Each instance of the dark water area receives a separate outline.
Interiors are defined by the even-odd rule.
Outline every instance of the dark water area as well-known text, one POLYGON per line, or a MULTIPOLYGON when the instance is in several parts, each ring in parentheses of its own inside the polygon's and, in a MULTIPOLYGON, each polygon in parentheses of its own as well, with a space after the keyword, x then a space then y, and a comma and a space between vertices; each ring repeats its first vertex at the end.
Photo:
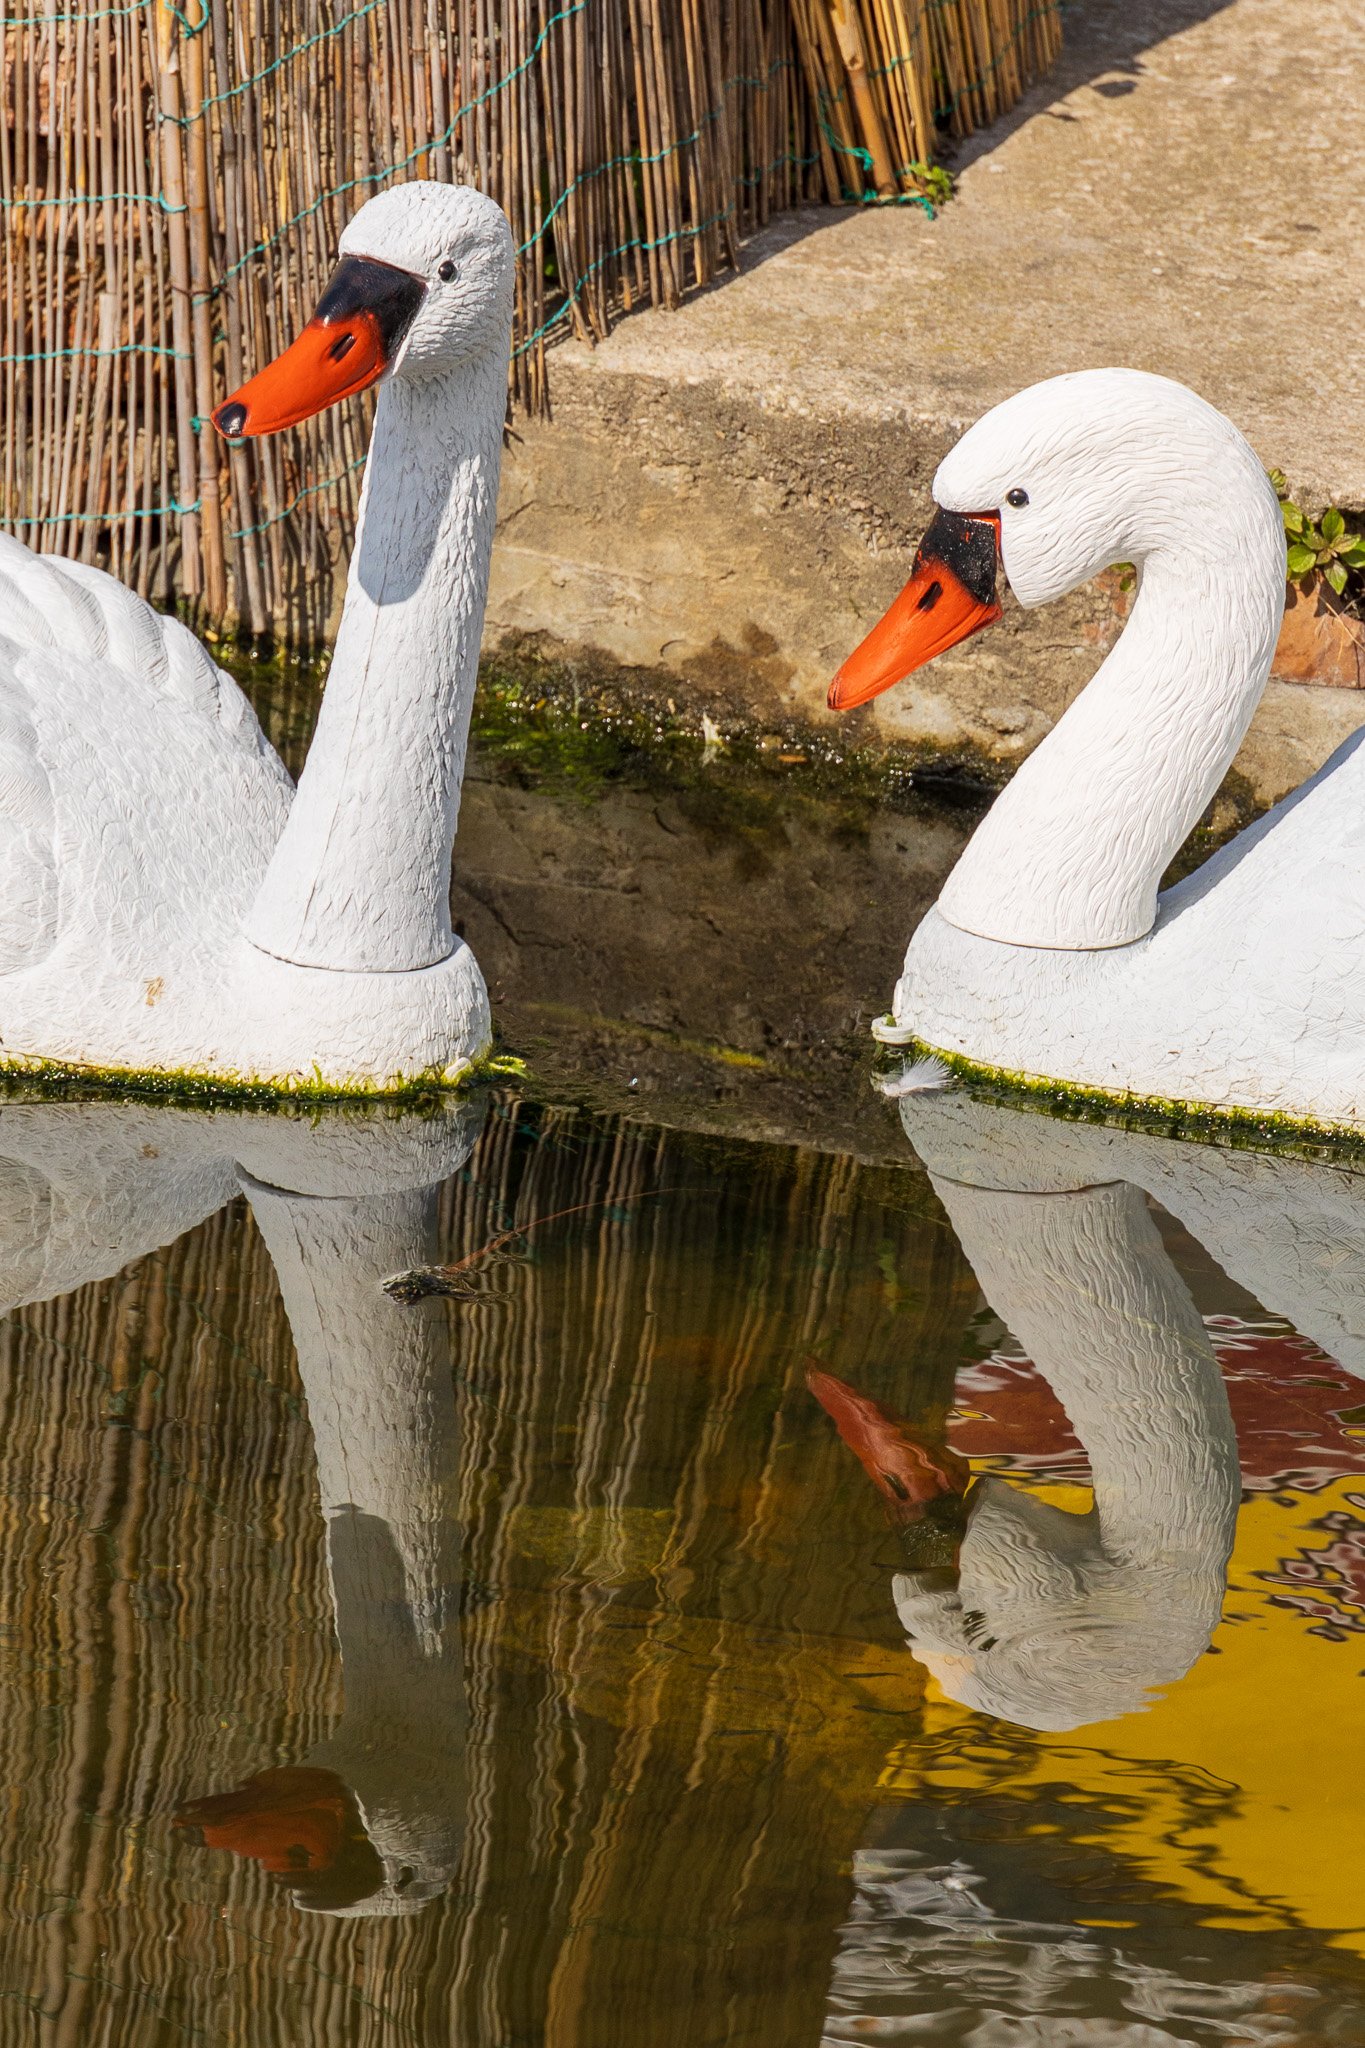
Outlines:
POLYGON ((467 788, 455 893, 529 1080, 415 1112, 211 1113, 132 1103, 0 1103, 0 2047, 427 2048, 815 2048, 869 2042, 1092 2048, 1365 2042, 1365 1785, 1360 1768, 1365 1651, 1365 1177, 1342 1167, 1062 1123, 945 1092, 888 1100, 871 1086, 864 1024, 886 998, 917 895, 932 895, 967 823, 936 802, 864 803, 747 760, 674 771, 486 749, 467 788))
MULTIPOLYGON (((980 789, 876 774, 860 762, 831 764, 774 735, 705 750, 697 739, 650 731, 610 701, 538 700, 533 679, 481 700, 461 806, 451 913, 485 970, 501 1046, 526 1059, 537 1080, 607 1108, 649 1105, 661 1120, 891 1156, 896 1141, 868 1086, 871 1018, 887 1009, 909 932, 940 891, 986 801, 980 789)), ((309 679, 242 670, 268 732, 293 770, 302 763, 317 701, 309 679)))

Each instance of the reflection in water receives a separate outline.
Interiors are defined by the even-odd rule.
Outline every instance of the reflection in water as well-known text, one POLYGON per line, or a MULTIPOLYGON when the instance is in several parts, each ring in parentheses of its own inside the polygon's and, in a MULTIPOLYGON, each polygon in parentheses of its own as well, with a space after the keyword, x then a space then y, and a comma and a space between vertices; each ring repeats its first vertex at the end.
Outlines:
MULTIPOLYGON (((923 1195, 902 1172, 693 1139, 501 1102, 471 1162, 423 1120, 246 1118, 137 1111, 0 1108, 0 1154, 28 1143, 32 1163, 15 1170, 15 1270, 81 1289, 0 1325, 0 1397, 13 1424, 0 1449, 0 1490, 9 1505, 6 1724, 17 1795, 0 1857, 4 1969, 56 2040, 83 2039, 97 2013, 114 2041, 376 2042, 678 2041, 817 2028, 852 1854, 889 1739, 915 1730, 914 1699, 885 1683, 891 1639, 876 1593, 844 1570, 839 1518, 803 1518, 802 1499, 838 1480, 838 1455, 791 1424, 803 1348, 895 1351, 906 1327, 946 1385, 970 1288, 960 1260, 937 1230, 893 1283, 881 1257, 923 1195), (572 1211, 530 1231, 490 1297, 399 1306, 380 1283, 404 1267, 472 1258, 514 1226, 572 1211), (464 1528, 462 1626, 452 1596, 464 1528)), ((0 2002, 0 2040, 25 2038, 30 2006, 0 2002)))
POLYGON ((309 1412, 324 1515, 346 1710, 339 1725, 302 1765, 263 1770, 233 1792, 189 1802, 179 1819, 210 1846, 232 1848, 288 1882, 299 1904, 335 1912, 412 1912, 445 1887, 458 1861, 465 1806, 465 1710, 458 1621, 460 1553, 453 1488, 458 1472, 453 1386, 446 1322, 431 1309, 399 1313, 381 1292, 384 1277, 432 1256, 438 1185, 465 1162, 480 1131, 483 1103, 469 1099, 420 1118, 378 1119, 345 1112, 306 1123, 283 1116, 214 1116, 103 1107, 9 1107, 0 1115, 1 1183, 10 1293, 31 1300, 116 1268, 244 1188, 276 1271, 309 1412))
POLYGON ((336 1772, 322 1768, 281 1766, 258 1774, 235 1791, 187 1802, 173 1822, 204 1846, 227 1849, 256 1861, 271 1877, 287 1883, 297 1904, 315 1910, 339 1911, 376 1898, 385 1888, 386 1871, 371 1841, 355 1795, 336 1772))
MULTIPOLYGON (((951 1699, 1034 1729, 1067 1729, 1135 1711, 1151 1689, 1180 1677, 1206 1648, 1221 1610, 1240 1490, 1237 1449, 1228 1402, 1206 1327, 1164 1248, 1140 1190, 1129 1183, 1065 1187, 1065 1162, 1045 1175, 1046 1192, 953 1181, 950 1139, 935 1146, 933 1183, 988 1300, 1050 1384, 1084 1447, 1093 1477, 1093 1503, 1083 1515, 1060 1508, 993 1475, 980 1478, 967 1498, 950 1561, 895 1574, 892 1596, 915 1655, 951 1699)), ((855 1426, 826 1398, 847 1439, 859 1448, 855 1426)), ((897 1451, 888 1444, 871 1462, 894 1466, 897 1451)), ((912 1136, 927 1115, 908 1108, 912 1136)), ((945 1478, 937 1492, 951 1499, 955 1490, 945 1478)), ((1040 1123, 1044 1161, 1050 1126, 1040 1123)))
MULTIPOLYGON (((1311 1636, 1281 1561, 1336 1546, 1361 1469, 1344 1434, 1307 1495, 1294 1492, 1296 1409, 1269 1411, 1259 1490, 1242 1515, 1217 1657, 1197 1656, 1215 1622, 1229 1532, 1228 1425, 1204 1332, 1261 1314, 1159 1217, 1179 1280, 1140 1198, 1178 1148, 1114 1150, 1106 1132, 1064 1134, 1087 1151, 1053 1159, 1036 1118, 989 1125, 953 1096, 909 1105, 923 1147, 993 1298, 993 1315, 921 1169, 699 1138, 506 1098, 459 1118, 213 1116, 125 1107, 0 1105, 0 1299, 0 1444, 0 2043, 397 2048, 720 2048, 872 2038, 984 2042, 1349 2041, 1365 1995, 1349 1870, 1361 1822, 1355 1768, 1358 1638, 1311 1636), (1093 1461, 1096 1504, 1027 1471, 1028 1431, 1005 1431, 1016 1485, 997 1472, 987 1419, 953 1419, 953 1394, 1003 1342, 1000 1315, 1051 1378, 1093 1461), (935 1628, 941 1684, 909 1653, 887 1582, 899 1578, 935 1628), (804 1386, 811 1360, 877 1472, 899 1528, 804 1386), (432 1265, 457 1270, 452 1298, 398 1303, 383 1282, 432 1265), (1131 1400, 1106 1404, 1101 1342, 1132 1378, 1131 1400), (1321 1710, 1284 1741, 1296 1686, 1321 1710), (968 1664, 995 1717, 952 1691, 968 1664)), ((1270 1181, 1207 1153, 1191 1166, 1214 1241, 1225 1169, 1297 1316, 1325 1336, 1353 1330, 1349 1175, 1270 1181)))
MULTIPOLYGON (((1162 2041, 1234 2038, 1262 2044, 1351 2038, 1355 2003, 1333 2024, 1304 1984, 1246 1981, 1208 1929, 1197 1966, 1185 1975, 1165 1942, 1149 1957, 1151 1903, 1074 1863, 1080 1787, 1065 1780, 1104 1754, 1054 1749, 1054 1775, 1029 1798, 1026 1855, 1010 1810, 960 1796, 964 1777, 1030 1775, 1012 1728, 1064 1731, 1141 1712, 1155 1689, 1181 1681, 1209 1645, 1223 1609, 1241 1489, 1237 1437, 1210 1330, 1161 1240, 1143 1186, 1192 1223, 1233 1274, 1254 1268, 1262 1300, 1291 1306, 1304 1328, 1320 1328, 1354 1367, 1365 1322, 1365 1268, 1356 1249, 1365 1190, 1356 1176, 1021 1116, 950 1093, 904 1096, 901 1116, 989 1301, 1060 1405, 1090 1468, 1092 1501, 1080 1512, 988 1472, 966 1483, 951 1447, 927 1446, 936 1482, 904 1505, 924 1467, 924 1438, 855 1390, 812 1376, 812 1388, 890 1504, 915 1556, 891 1585, 912 1652, 949 1700, 999 1719, 980 1732, 944 1730, 906 1772, 924 1803, 879 1814, 855 1859, 856 1891, 833 1974, 825 2039, 1162 2041), (923 1569, 924 1523, 952 1531, 951 1555, 923 1569), (1048 1835, 1068 1837, 1066 1883, 1052 1883, 1048 1835), (982 2016, 981 1942, 989 1943, 989 2021, 982 2016)), ((1167 1766, 1170 1840, 1191 1844, 1241 1803, 1237 1784, 1167 1766)), ((1289 1453, 1284 1489, 1320 1428, 1291 1378, 1260 1437, 1289 1453)), ((1345 1384, 1328 1356, 1325 1385, 1340 1410, 1345 1384)), ((1142 1777, 1115 1757, 1131 1799, 1142 1777)), ((1290 1746, 1297 1732, 1270 1723, 1271 1742, 1290 1746)), ((1253 1730, 1271 1702, 1243 1702, 1253 1730)))
POLYGON ((473 1107, 449 1119, 438 1143, 431 1124, 391 1122, 379 1148, 351 1158, 342 1126, 335 1144, 325 1120, 312 1130, 306 1194, 241 1176, 271 1256, 292 1330, 314 1441, 343 1674, 344 1718, 303 1767, 258 1774, 237 1791, 192 1802, 182 1813, 209 1845, 231 1848, 287 1879, 298 1903, 320 1911, 394 1914, 415 1911, 445 1888, 458 1864, 466 1798, 466 1716, 459 1622, 458 1451, 450 1348, 445 1318, 432 1307, 398 1311, 382 1290, 385 1279, 434 1256, 437 1187, 401 1185, 410 1176, 447 1175, 462 1166, 478 1134, 473 1107))

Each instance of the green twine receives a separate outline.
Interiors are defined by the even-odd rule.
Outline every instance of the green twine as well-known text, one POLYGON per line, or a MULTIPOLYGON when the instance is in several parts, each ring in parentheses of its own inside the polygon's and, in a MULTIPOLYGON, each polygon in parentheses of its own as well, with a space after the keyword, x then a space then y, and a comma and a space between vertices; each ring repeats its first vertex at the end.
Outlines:
MULTIPOLYGON (((178 116, 163 116, 183 127, 189 127, 204 116, 209 109, 230 101, 258 85, 308 50, 324 43, 385 4, 387 0, 366 0, 339 21, 297 43, 260 70, 241 80, 235 85, 204 100, 193 114, 178 116)), ((201 0, 207 21, 207 0, 201 0)))
MULTIPOLYGON (((1061 12, 1061 0, 1043 0, 1043 4, 1032 7, 1023 17, 1018 27, 1006 43, 984 67, 981 73, 972 83, 953 95, 947 103, 935 108, 935 123, 940 124, 950 118, 965 97, 972 92, 980 90, 987 77, 997 69, 1019 40, 1028 23, 1061 12)), ((935 0, 935 4, 942 7, 948 0, 935 0)))
POLYGON ((35 363, 75 358, 94 359, 140 354, 170 359, 191 360, 190 353, 157 345, 133 342, 109 348, 69 348, 27 353, 0 355, 0 365, 35 363))
POLYGON ((160 193, 115 192, 111 193, 69 195, 62 197, 43 196, 31 198, 7 198, 0 202, 0 206, 5 210, 40 209, 46 207, 62 208, 81 205, 125 204, 146 204, 155 206, 168 215, 187 211, 186 206, 170 204, 160 193))
POLYGON ((269 237, 251 247, 225 273, 215 291, 221 290, 249 261, 273 248, 283 237, 329 202, 355 189, 380 183, 452 140, 460 124, 468 115, 503 91, 533 64, 553 28, 586 9, 589 0, 572 0, 547 20, 535 39, 526 57, 492 85, 457 109, 442 134, 419 146, 390 166, 349 180, 324 192, 310 205, 300 210, 269 237))
MULTIPOLYGON (((518 248, 517 255, 523 255, 537 244, 569 199, 579 187, 615 169, 659 163, 699 141, 705 128, 723 116, 724 106, 714 106, 704 115, 690 134, 652 153, 628 152, 580 174, 564 189, 533 232, 518 248)), ((721 89, 724 96, 741 86, 748 86, 756 90, 769 91, 773 77, 779 70, 791 67, 791 58, 775 59, 765 78, 738 76, 724 82, 721 89)), ((797 161, 793 157, 776 161, 797 161)))
POLYGON ((151 4, 151 0, 131 0, 131 4, 116 6, 83 12, 63 12, 25 18, 7 22, 5 26, 23 29, 31 27, 51 25, 78 25, 99 19, 122 18, 141 12, 151 4))
MULTIPOLYGON (((845 186, 841 188, 845 198, 859 203, 875 205, 916 205, 923 209, 931 220, 937 217, 933 201, 921 193, 898 193, 884 197, 873 190, 869 190, 866 185, 857 193, 845 186)), ((822 132, 833 149, 844 155, 856 158, 869 177, 874 173, 874 161, 870 152, 860 145, 843 143, 830 127, 823 114, 818 112, 817 117, 822 132)), ((897 168, 895 175, 899 177, 913 173, 914 165, 904 165, 897 168)), ((821 103, 829 103, 823 95, 821 103)))
POLYGON ((233 531, 233 539, 244 539, 255 535, 290 517, 302 502, 311 495, 334 488, 357 469, 363 467, 366 457, 362 455, 351 462, 341 472, 302 488, 285 508, 262 521, 233 531))
MULTIPOLYGON (((571 0, 546 20, 522 61, 455 111, 443 132, 388 166, 332 187, 232 264, 209 296, 215 296, 250 261, 267 253, 326 204, 352 191, 380 184, 451 141, 462 122, 528 71, 554 28, 586 9, 590 0, 571 0)), ((515 356, 522 357, 567 318, 591 278, 610 262, 637 250, 646 253, 699 235, 733 216, 733 203, 696 224, 652 238, 632 238, 594 258, 548 317, 516 347, 515 356)), ((331 39, 384 4, 384 0, 362 0, 347 16, 297 43, 261 69, 202 102, 194 114, 171 117, 184 129, 265 81, 303 53, 331 39)), ((655 164, 696 144, 725 107, 711 107, 690 134, 652 153, 628 152, 579 174, 556 199, 517 254, 524 255, 537 245, 578 188, 614 170, 655 164)), ((14 521, 21 529, 193 515, 203 508, 198 498, 186 505, 174 499, 163 505, 97 513, 67 513, 14 521)), ((108 204, 152 204, 168 215, 187 211, 158 193, 116 192, 2 200, 0 210, 108 204)), ((147 343, 126 343, 110 349, 61 349, 0 357, 0 363, 24 363, 137 354, 183 360, 186 352, 147 343)), ((365 463, 362 455, 338 473, 301 488, 284 508, 259 522, 233 530, 233 539, 248 539, 291 517, 307 498, 334 489, 365 463)), ((1044 0, 1028 12, 1004 48, 984 67, 981 76, 935 112, 942 121, 1003 62, 1029 22, 1058 12, 1059 0, 1044 0)), ((89 11, 43 15, 13 26, 68 25, 142 13, 153 0, 128 0, 123 4, 89 11)), ((872 154, 861 145, 844 143, 832 130, 822 111, 831 99, 823 95, 816 117, 825 140, 837 154, 854 158, 866 174, 874 170, 872 154)), ((722 84, 723 97, 741 86, 768 91, 774 75, 794 62, 787 57, 774 60, 763 77, 735 76, 722 84)), ((163 0, 188 36, 201 35, 211 20, 210 0, 197 0, 198 18, 193 20, 172 0, 163 0)), ((808 168, 819 156, 787 153, 734 182, 748 187, 784 164, 808 168)), ((934 203, 923 193, 897 193, 891 203, 918 206, 933 219, 934 203)), ((913 58, 905 52, 875 74, 886 75, 913 58)), ((874 191, 845 192, 845 197, 880 204, 874 191)), ((912 174, 915 166, 899 166, 896 177, 912 174)), ((949 0, 930 0, 931 7, 941 10, 949 0)))
POLYGON ((48 527, 77 523, 106 524, 118 521, 149 519, 172 515, 183 516, 196 513, 202 508, 202 501, 197 498, 191 504, 182 504, 174 499, 165 505, 94 513, 68 513, 38 517, 30 517, 20 514, 14 516, 13 524, 18 527, 48 527))
POLYGON ((701 222, 652 239, 633 239, 605 252, 588 265, 575 282, 574 287, 551 315, 513 351, 514 359, 523 355, 566 316, 570 307, 575 304, 587 280, 613 258, 638 249, 647 252, 680 240, 699 235, 708 228, 730 217, 735 209, 731 204, 701 222))

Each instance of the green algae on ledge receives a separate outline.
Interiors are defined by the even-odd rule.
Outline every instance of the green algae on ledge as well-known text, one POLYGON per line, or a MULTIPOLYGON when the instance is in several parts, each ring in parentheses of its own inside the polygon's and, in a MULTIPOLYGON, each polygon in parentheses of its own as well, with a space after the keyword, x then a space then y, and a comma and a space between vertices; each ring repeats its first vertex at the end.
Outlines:
POLYGON ((1086 1122, 1195 1143, 1290 1154, 1365 1169, 1365 1127, 1293 1116, 1283 1112, 1109 1091, 1097 1087, 1003 1069, 915 1037, 893 1048, 896 1062, 931 1056, 942 1062, 974 1098, 1065 1121, 1086 1122))
POLYGON ((272 1082, 240 1079, 192 1070, 125 1069, 20 1055, 0 1056, 0 1099, 152 1102, 196 1108, 276 1110, 335 1106, 400 1108, 406 1110, 434 1110, 443 1099, 468 1093, 473 1087, 521 1075, 522 1063, 490 1049, 450 1077, 450 1069, 422 1071, 393 1087, 345 1088, 321 1081, 272 1082))

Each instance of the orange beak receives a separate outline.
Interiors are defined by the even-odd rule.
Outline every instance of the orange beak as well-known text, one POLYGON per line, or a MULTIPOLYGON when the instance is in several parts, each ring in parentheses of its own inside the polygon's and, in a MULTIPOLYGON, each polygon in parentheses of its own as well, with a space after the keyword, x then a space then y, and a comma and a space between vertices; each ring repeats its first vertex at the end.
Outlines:
POLYGON ((911 578, 895 602, 835 675, 827 695, 830 709, 841 710, 860 705, 908 676, 924 664, 1002 616, 995 594, 1000 532, 999 514, 966 515, 938 510, 915 555, 911 578))
POLYGON ((373 385, 392 365, 426 294, 426 282, 412 273, 368 257, 342 257, 312 319, 295 342, 213 412, 213 424, 226 439, 265 435, 295 424, 373 385))
POLYGON ((893 1520, 901 1525, 918 1521, 933 1502, 949 1496, 960 1499, 971 1481, 971 1466, 950 1449, 912 1431, 869 1397, 861 1394, 837 1377, 812 1367, 806 1374, 808 1387, 833 1420, 842 1439, 857 1456, 888 1506, 893 1520))

